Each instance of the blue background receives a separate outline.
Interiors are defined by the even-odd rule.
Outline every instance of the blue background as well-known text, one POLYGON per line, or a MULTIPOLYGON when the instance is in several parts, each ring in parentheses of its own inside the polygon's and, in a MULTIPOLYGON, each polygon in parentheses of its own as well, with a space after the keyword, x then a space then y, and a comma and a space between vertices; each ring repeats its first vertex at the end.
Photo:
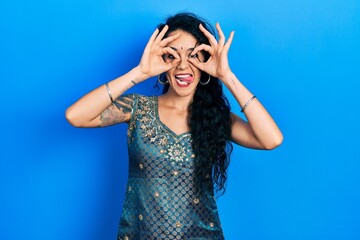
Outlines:
MULTIPOLYGON (((54 239, 115 239, 124 195, 127 173, 126 124, 103 129, 77 129, 70 126, 64 118, 65 109, 86 92, 126 72, 137 65, 146 42, 156 25, 169 15, 182 10, 189 10, 207 18, 212 23, 219 21, 227 35, 233 30, 237 31, 229 56, 232 69, 246 86, 260 99, 274 117, 284 134, 284 143, 275 151, 259 151, 236 147, 233 153, 229 173, 227 193, 218 200, 219 208, 226 239, 260 240, 349 239, 360 239, 360 129, 359 125, 360 55, 360 0, 306 0, 288 1, 284 0, 224 1, 180 1, 50 0, 16 1, 1 2, 0 9, 0 95, 1 99, 0 172, 0 239, 54 239)), ((152 79, 130 90, 145 94, 157 93, 152 87, 156 80, 152 79)), ((239 108, 229 94, 234 111, 239 113, 239 108)))

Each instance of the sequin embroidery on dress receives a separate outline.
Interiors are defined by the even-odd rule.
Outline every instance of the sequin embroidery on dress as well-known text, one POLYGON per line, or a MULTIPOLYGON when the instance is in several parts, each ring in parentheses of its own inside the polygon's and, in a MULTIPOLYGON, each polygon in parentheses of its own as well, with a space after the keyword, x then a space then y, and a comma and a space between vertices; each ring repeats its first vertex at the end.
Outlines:
POLYGON ((125 96, 133 99, 132 114, 128 129, 129 174, 127 185, 127 189, 118 231, 118 240, 193 239, 198 239, 220 240, 224 239, 213 191, 205 191, 200 195, 194 192, 194 182, 193 167, 195 157, 191 149, 191 133, 176 134, 160 121, 158 113, 158 100, 157 96, 149 97, 134 94, 125 96))

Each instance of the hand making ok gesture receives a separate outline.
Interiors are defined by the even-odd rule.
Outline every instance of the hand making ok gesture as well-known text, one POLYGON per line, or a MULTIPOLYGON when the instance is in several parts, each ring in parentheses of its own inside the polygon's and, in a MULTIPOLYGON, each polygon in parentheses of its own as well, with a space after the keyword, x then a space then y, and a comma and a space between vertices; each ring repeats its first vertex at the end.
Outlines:
POLYGON ((210 45, 205 44, 201 44, 194 49, 191 54, 193 55, 201 51, 207 51, 210 55, 209 59, 205 62, 200 62, 198 59, 190 58, 187 60, 196 67, 212 76, 216 77, 223 81, 231 72, 228 61, 228 52, 234 36, 234 31, 231 32, 229 39, 225 42, 225 37, 223 32, 220 27, 219 23, 217 23, 216 28, 219 35, 219 40, 217 41, 215 37, 207 30, 200 24, 199 28, 202 31, 209 41, 210 45))
POLYGON ((142 73, 147 75, 148 77, 152 77, 167 71, 174 67, 178 65, 180 58, 176 51, 171 48, 167 46, 167 44, 178 38, 180 34, 176 34, 172 36, 167 37, 163 39, 169 27, 165 25, 159 34, 159 29, 156 29, 150 38, 146 46, 141 59, 138 67, 142 73), (162 59, 164 54, 168 54, 174 56, 174 60, 170 62, 166 62, 162 59))

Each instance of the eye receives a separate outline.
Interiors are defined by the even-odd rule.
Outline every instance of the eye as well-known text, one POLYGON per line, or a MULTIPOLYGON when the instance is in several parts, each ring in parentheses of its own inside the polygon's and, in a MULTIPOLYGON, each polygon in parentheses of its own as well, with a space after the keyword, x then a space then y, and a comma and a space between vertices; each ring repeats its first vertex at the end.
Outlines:
POLYGON ((168 53, 167 58, 172 60, 176 58, 171 54, 169 54, 168 53))
POLYGON ((192 55, 188 56, 191 58, 198 58, 199 57, 197 53, 192 55))

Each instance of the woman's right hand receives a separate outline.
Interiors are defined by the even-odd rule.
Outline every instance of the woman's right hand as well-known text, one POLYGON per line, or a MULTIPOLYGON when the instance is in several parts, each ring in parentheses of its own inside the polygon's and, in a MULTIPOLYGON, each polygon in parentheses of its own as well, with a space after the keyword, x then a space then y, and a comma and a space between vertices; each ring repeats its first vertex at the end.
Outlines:
POLYGON ((156 29, 150 38, 146 46, 138 66, 139 70, 148 77, 152 77, 167 71, 174 67, 178 65, 180 58, 176 51, 166 45, 174 40, 179 37, 179 33, 176 34, 163 39, 162 39, 166 33, 169 27, 166 24, 159 34, 159 29, 156 29), (164 53, 166 55, 168 54, 173 56, 174 60, 170 62, 165 62, 163 58, 164 53))

